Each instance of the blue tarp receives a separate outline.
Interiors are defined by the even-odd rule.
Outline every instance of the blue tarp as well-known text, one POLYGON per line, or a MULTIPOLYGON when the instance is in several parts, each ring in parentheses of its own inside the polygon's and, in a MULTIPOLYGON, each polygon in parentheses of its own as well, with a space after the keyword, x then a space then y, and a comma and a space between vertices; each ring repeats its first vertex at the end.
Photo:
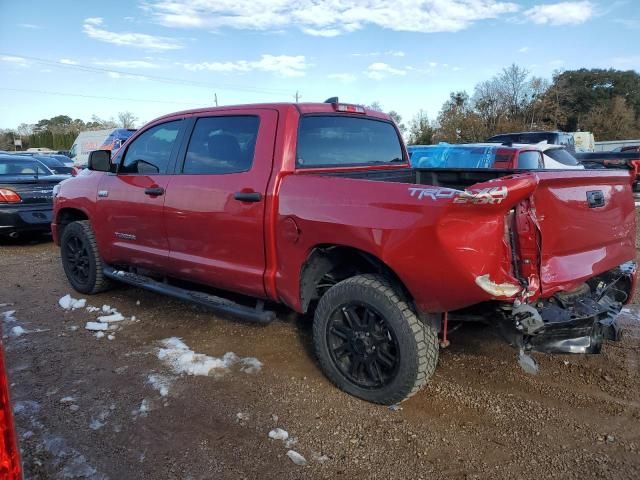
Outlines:
POLYGON ((496 155, 496 151, 499 145, 491 146, 478 146, 446 144, 440 144, 436 145, 416 145, 407 147, 410 157, 411 167, 417 168, 491 168, 495 161, 496 155))

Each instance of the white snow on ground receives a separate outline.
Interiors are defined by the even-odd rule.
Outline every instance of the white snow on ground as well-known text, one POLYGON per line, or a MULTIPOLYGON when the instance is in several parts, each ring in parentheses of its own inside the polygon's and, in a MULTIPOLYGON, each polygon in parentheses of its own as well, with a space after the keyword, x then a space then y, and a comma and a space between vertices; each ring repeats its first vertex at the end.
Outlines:
POLYGON ((108 324, 96 322, 87 322, 85 326, 85 329, 93 331, 102 331, 107 330, 108 326, 108 324))
POLYGON ((75 398, 71 396, 68 396, 64 397, 59 400, 61 404, 62 403, 67 403, 74 402, 75 400, 75 398))
POLYGON ((151 406, 149 400, 145 399, 143 399, 139 408, 135 410, 134 409, 131 413, 133 417, 146 417, 151 409, 151 406))
POLYGON ((111 323, 123 321, 125 320, 125 317, 121 314, 117 312, 114 313, 110 315, 100 316, 96 319, 100 322, 105 323, 111 323))
POLYGON ((8 322, 15 322, 16 320, 15 316, 14 316, 16 311, 14 310, 10 310, 2 313, 3 319, 3 321, 8 322))
POLYGON ((111 334, 107 336, 108 340, 114 340, 115 338, 115 336, 111 334))
POLYGON ((151 385, 154 389, 158 390, 162 397, 167 397, 169 393, 169 389, 173 382, 173 379, 167 376, 163 375, 156 374, 152 374, 147 377, 147 383, 151 385))
POLYGON ((158 351, 157 357, 171 367, 175 373, 192 375, 207 376, 216 371, 226 370, 236 363, 243 365, 242 370, 248 373, 256 373, 263 364, 256 359, 251 357, 241 358, 232 352, 228 352, 221 358, 208 356, 208 355, 196 353, 192 350, 179 338, 175 337, 171 337, 160 342, 162 346, 158 351))
POLYGON ((328 456, 324 454, 323 455, 317 454, 319 453, 314 453, 312 456, 313 460, 314 460, 322 464, 330 460, 328 456))
POLYGON ((84 308, 86 305, 86 299, 77 299, 73 298, 70 294, 68 294, 60 298, 58 302, 61 307, 66 310, 75 310, 80 308, 84 308))
POLYGON ((102 308, 102 312, 106 314, 108 314, 115 313, 115 309, 113 309, 108 305, 103 305, 102 308))
MULTIPOLYGON (((1 303, 0 306, 0 308, 3 308, 9 306, 13 305, 10 303, 1 303)), ((139 301, 137 301, 138 306, 139 305, 139 301)))
POLYGON ((104 423, 97 419, 93 419, 90 423, 89 425, 90 429, 95 430, 97 430, 103 427, 104 425, 104 423))
POLYGON ((14 326, 11 330, 11 335, 14 337, 18 337, 24 334, 25 333, 27 333, 26 329, 25 331, 21 326, 14 326))
POLYGON ((307 460, 302 455, 297 452, 293 450, 289 450, 286 455, 287 455, 294 464, 301 466, 303 466, 307 465, 307 460))
POLYGON ((104 337, 105 335, 103 331, 98 331, 94 334, 97 339, 100 339, 104 337))
POLYGON ((248 413, 240 412, 239 411, 236 415, 236 421, 239 422, 245 422, 249 420, 250 416, 248 413))
POLYGON ((286 441, 289 438, 289 436, 288 432, 280 428, 276 428, 272 430, 271 430, 268 435, 270 439, 286 441))
POLYGON ((89 313, 93 313, 96 312, 101 311, 101 308, 93 306, 89 306, 85 308, 89 313))

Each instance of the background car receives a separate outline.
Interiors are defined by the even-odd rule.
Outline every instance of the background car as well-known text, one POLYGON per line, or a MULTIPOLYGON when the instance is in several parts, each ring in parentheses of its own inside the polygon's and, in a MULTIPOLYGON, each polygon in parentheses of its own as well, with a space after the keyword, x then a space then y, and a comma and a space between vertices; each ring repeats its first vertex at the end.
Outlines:
POLYGON ((77 173, 77 169, 73 166, 73 162, 67 158, 68 162, 64 162, 60 157, 64 157, 60 155, 46 155, 35 154, 27 156, 36 160, 42 163, 50 170, 55 174, 66 175, 70 175, 75 176, 77 173))
POLYGON ((518 132, 501 134, 495 135, 487 139, 486 142, 508 144, 537 144, 545 141, 549 144, 560 145, 565 146, 570 153, 575 152, 575 139, 573 133, 557 131, 533 131, 531 132, 518 132))
POLYGON ((68 175, 56 175, 37 159, 18 155, 0 154, 0 236, 7 236, 15 238, 26 232, 49 232, 50 228, 52 209, 53 187, 65 179, 72 178, 68 175))

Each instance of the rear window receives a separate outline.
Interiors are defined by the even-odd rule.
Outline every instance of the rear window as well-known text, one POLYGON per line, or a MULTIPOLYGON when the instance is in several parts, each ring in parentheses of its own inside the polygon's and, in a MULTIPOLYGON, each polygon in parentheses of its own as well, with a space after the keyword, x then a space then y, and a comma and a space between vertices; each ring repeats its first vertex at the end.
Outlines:
POLYGON ((339 116, 306 116, 301 118, 298 135, 297 164, 301 168, 315 167, 352 166, 382 164, 404 161, 400 139, 394 126, 388 122, 366 118, 339 116))
POLYGON ((556 161, 563 164, 572 166, 579 165, 579 161, 563 148, 554 148, 545 151, 544 154, 556 161))
POLYGON ((19 176, 19 175, 40 176, 47 176, 51 175, 51 172, 43 167, 39 162, 24 160, 0 160, 0 175, 19 176))

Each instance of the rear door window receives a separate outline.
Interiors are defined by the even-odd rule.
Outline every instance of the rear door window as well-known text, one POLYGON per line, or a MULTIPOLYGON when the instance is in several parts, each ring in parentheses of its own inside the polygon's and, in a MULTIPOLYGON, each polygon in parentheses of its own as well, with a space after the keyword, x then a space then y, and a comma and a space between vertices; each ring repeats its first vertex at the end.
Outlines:
POLYGON ((255 116, 220 116, 216 117, 204 117, 197 120, 190 139, 186 154, 182 174, 224 174, 244 172, 250 170, 252 166, 259 126, 259 118, 255 116))
POLYGON ((389 122, 367 118, 340 116, 309 115, 301 118, 299 126, 296 165, 301 168, 320 167, 352 166, 382 164, 387 164, 404 161, 403 152, 398 134, 394 126, 389 122))
POLYGON ((131 174, 143 174, 150 175, 167 173, 168 167, 182 124, 182 120, 177 120, 152 127, 144 132, 131 143, 126 151, 118 173, 131 174))

